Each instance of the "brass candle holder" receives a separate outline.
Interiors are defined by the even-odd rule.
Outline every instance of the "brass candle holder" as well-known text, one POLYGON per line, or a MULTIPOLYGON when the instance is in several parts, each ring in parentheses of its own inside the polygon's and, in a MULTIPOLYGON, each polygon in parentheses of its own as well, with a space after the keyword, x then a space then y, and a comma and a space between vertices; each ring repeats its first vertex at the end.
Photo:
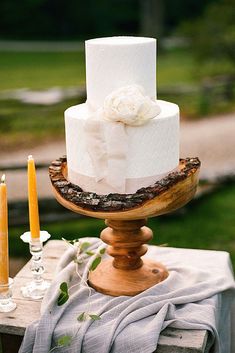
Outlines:
POLYGON ((152 238, 152 230, 145 226, 148 217, 152 217, 171 212, 183 206, 193 198, 197 188, 200 165, 199 158, 180 159, 178 170, 169 174, 164 178, 149 187, 140 189, 134 194, 119 194, 99 195, 89 192, 83 192, 79 186, 73 184, 67 180, 67 159, 63 157, 52 162, 49 168, 49 173, 56 199, 65 207, 77 213, 97 218, 104 219, 107 226, 101 233, 100 238, 109 245, 106 252, 115 259, 110 258, 102 261, 95 271, 90 272, 88 280, 90 285, 98 291, 102 293, 114 296, 126 295, 131 296, 138 294, 167 278, 168 272, 164 265, 153 260, 141 258, 147 251, 146 243, 152 238))

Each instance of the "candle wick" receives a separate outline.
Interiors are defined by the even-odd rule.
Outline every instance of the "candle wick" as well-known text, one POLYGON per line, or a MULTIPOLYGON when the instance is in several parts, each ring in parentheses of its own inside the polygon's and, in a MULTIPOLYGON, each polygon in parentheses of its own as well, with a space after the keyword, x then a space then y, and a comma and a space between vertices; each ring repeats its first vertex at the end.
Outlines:
POLYGON ((1 183, 5 183, 5 180, 6 178, 4 173, 1 178, 1 183))
POLYGON ((32 154, 31 156, 30 154, 28 157, 28 160, 32 160, 33 158, 32 154))

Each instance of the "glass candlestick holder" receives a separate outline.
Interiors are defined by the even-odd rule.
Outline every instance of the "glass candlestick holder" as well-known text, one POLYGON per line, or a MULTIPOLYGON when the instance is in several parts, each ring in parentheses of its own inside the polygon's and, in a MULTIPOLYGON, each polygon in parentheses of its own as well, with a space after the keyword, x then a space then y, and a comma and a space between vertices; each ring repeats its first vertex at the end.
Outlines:
POLYGON ((0 312, 10 312, 14 310, 15 310, 16 306, 17 306, 15 302, 12 299, 12 291, 13 279, 11 278, 10 277, 7 284, 0 284, 0 312))
POLYGON ((42 276, 45 271, 43 264, 42 258, 43 250, 43 242, 47 241, 50 237, 49 233, 45 231, 40 231, 40 238, 36 239, 32 238, 30 232, 26 232, 20 236, 25 243, 29 243, 29 249, 32 256, 31 262, 31 266, 32 280, 21 288, 21 292, 23 297, 30 298, 35 300, 42 299, 45 293, 50 286, 50 282, 42 278, 42 276))

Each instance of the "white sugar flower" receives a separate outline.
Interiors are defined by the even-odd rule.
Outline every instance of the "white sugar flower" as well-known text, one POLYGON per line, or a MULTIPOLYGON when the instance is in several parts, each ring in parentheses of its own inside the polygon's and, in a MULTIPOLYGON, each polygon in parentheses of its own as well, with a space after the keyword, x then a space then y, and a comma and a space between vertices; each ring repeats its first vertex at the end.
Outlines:
POLYGON ((151 119, 157 116, 161 111, 159 106, 156 101, 154 101, 144 94, 144 91, 142 87, 137 85, 131 85, 129 86, 123 87, 114 91, 105 98, 103 108, 104 115, 105 119, 112 121, 122 122, 125 124, 135 126, 142 125, 146 123, 151 119))

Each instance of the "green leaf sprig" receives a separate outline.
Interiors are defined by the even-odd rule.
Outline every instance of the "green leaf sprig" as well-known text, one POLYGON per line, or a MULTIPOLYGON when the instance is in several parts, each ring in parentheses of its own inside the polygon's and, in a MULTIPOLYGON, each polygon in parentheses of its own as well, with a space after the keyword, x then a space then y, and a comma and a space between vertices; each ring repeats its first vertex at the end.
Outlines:
POLYGON ((60 287, 60 291, 59 296, 57 301, 57 305, 60 306, 66 303, 69 298, 68 288, 68 284, 66 282, 62 282, 64 283, 61 283, 60 287))
MULTIPOLYGON (((95 257, 90 266, 89 270, 94 271, 100 263, 103 255, 106 251, 105 247, 100 249, 98 247, 98 252, 95 252, 87 250, 91 244, 88 242, 83 242, 79 239, 69 240, 62 238, 67 244, 71 246, 75 249, 77 254, 74 259, 76 266, 76 272, 81 281, 87 286, 89 292, 88 301, 88 309, 90 306, 90 302, 91 290, 87 283, 81 276, 78 271, 78 265, 81 265, 83 262, 82 254, 85 254, 89 256, 95 256, 95 257)), ((64 282, 60 284, 60 290, 59 295, 57 301, 57 306, 61 306, 67 302, 69 298, 69 291, 73 286, 68 289, 68 283, 64 282)), ((72 340, 72 336, 64 335, 59 338, 56 343, 56 346, 52 348, 49 352, 50 353, 56 349, 70 345, 72 340)), ((92 313, 92 314, 88 312, 84 311, 77 318, 77 322, 82 322, 88 319, 95 321, 102 319, 99 315, 92 313)))
POLYGON ((64 335, 64 336, 59 337, 56 342, 56 345, 48 352, 51 353, 55 350, 59 348, 65 347, 70 345, 72 340, 72 336, 68 335, 64 335))
POLYGON ((57 341, 57 345, 60 346, 64 346, 62 347, 69 346, 71 344, 72 338, 70 335, 64 335, 66 336, 61 336, 57 341))
POLYGON ((89 318, 95 321, 98 320, 102 319, 101 318, 99 315, 95 314, 87 314, 86 312, 82 312, 77 318, 77 320, 81 322, 82 321, 84 321, 89 318))
POLYGON ((90 271, 94 271, 100 263, 102 258, 102 256, 105 252, 106 250, 105 248, 101 248, 99 251, 98 255, 95 258, 91 264, 89 269, 90 271))

